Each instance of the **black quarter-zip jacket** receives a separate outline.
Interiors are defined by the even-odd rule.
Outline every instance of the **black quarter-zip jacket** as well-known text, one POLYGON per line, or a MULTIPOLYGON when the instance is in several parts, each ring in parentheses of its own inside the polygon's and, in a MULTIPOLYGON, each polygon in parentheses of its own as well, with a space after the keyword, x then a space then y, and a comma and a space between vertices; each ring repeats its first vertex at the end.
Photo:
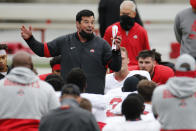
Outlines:
POLYGON ((74 33, 62 36, 55 39, 50 42, 44 44, 39 42, 32 36, 30 39, 26 40, 26 41, 29 46, 38 56, 45 57, 55 56, 62 55, 61 60, 61 74, 64 79, 66 79, 67 74, 71 71, 72 68, 78 67, 82 69, 84 71, 87 78, 87 86, 86 91, 87 93, 104 94, 105 82, 106 69, 106 65, 108 65, 110 69, 111 69, 116 72, 120 70, 121 66, 121 55, 120 51, 112 51, 111 47, 110 46, 106 41, 101 38, 97 36, 95 36, 90 40, 84 43, 80 42, 77 33, 74 33))

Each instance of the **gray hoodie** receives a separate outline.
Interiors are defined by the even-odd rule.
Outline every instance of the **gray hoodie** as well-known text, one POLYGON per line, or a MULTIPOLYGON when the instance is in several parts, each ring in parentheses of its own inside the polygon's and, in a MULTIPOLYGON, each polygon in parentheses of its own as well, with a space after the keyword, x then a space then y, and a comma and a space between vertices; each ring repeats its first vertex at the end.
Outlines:
POLYGON ((9 74, 9 75, 6 76, 7 79, 11 81, 23 84, 30 84, 35 82, 38 81, 39 78, 36 76, 34 72, 27 68, 22 67, 19 67, 12 69, 9 74))
POLYGON ((169 82, 166 83, 166 87, 171 93, 172 94, 177 97, 180 98, 184 98, 192 96, 196 91, 196 79, 191 78, 187 77, 175 77, 173 78, 167 81, 169 82))
POLYGON ((167 83, 164 85, 158 86, 153 93, 152 101, 152 105, 153 113, 157 115, 158 115, 158 119, 161 124, 161 128, 164 129, 196 129, 196 109, 195 111, 196 105, 196 80, 195 78, 183 77, 174 77, 169 79, 167 83))
POLYGON ((0 119, 24 119, 22 120, 29 119, 38 119, 38 120, 51 109, 57 108, 60 104, 53 88, 47 83, 39 79, 30 69, 23 67, 17 67, 13 69, 12 69, 8 75, 3 79, 0 82, 0 106, 1 104, 0 113, 0 119))

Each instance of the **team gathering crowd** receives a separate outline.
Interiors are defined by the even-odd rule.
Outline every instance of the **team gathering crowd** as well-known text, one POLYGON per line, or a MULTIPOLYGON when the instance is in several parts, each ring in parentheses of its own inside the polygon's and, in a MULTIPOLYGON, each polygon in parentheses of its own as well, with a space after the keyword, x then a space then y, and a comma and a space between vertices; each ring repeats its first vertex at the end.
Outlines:
POLYGON ((23 51, 19 51, 13 56, 11 66, 7 65, 7 44, 0 44, 0 127, 0 131, 196 131, 195 115, 196 99, 196 4, 196 0, 190 0, 190 7, 178 13, 175 18, 174 27, 176 38, 180 45, 180 55, 176 60, 176 64, 169 61, 162 61, 161 54, 154 49, 151 49, 146 29, 144 27, 134 0, 120 0, 116 3, 112 0, 100 0, 98 12, 99 10, 100 37, 94 34, 95 18, 94 13, 90 10, 85 9, 80 11, 76 14, 76 32, 61 36, 49 42, 43 43, 36 40, 32 33, 32 27, 21 26, 21 36, 35 54, 41 57, 53 57, 50 61, 51 71, 46 74, 38 74, 33 64, 31 55, 23 51), (112 13, 117 13, 116 19, 112 17, 112 13), (110 10, 116 6, 116 10, 113 12, 110 10))

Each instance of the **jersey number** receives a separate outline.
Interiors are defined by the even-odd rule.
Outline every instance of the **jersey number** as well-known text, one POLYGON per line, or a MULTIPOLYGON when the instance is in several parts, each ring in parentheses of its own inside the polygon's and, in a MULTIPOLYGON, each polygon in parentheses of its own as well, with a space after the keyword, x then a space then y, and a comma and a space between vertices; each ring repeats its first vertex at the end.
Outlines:
POLYGON ((106 112, 106 116, 108 117, 115 116, 115 114, 110 111, 114 109, 115 109, 115 108, 118 104, 122 102, 122 99, 120 98, 114 98, 110 101, 110 105, 111 109, 108 109, 106 112))

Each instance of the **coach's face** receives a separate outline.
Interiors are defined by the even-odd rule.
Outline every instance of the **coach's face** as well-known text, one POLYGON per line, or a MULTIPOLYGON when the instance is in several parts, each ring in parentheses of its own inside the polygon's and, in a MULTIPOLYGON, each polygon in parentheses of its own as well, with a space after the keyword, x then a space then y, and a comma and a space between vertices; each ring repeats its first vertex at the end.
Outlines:
POLYGON ((95 24, 95 20, 93 16, 88 16, 90 17, 83 16, 81 21, 79 23, 78 21, 76 22, 78 31, 80 32, 83 31, 89 34, 92 34, 94 31, 95 24))

